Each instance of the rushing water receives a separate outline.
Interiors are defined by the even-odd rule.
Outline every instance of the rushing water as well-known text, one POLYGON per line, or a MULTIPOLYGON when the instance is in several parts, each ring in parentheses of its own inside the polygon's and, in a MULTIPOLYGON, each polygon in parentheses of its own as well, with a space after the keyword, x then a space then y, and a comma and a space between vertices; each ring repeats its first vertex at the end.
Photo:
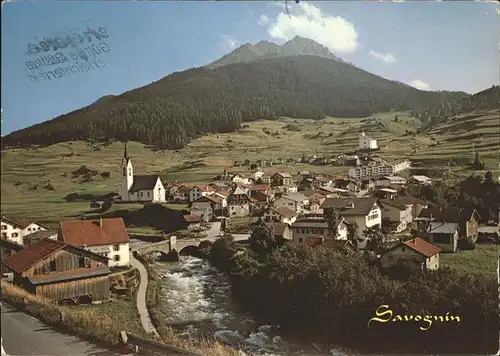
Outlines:
POLYGON ((163 281, 161 308, 167 316, 167 320, 178 332, 190 337, 195 337, 212 335, 222 342, 240 348, 248 355, 344 355, 353 353, 336 348, 327 348, 322 352, 313 346, 294 341, 282 334, 277 326, 259 323, 248 313, 231 300, 230 293, 230 286, 226 276, 212 267, 205 261, 198 258, 181 256, 180 261, 173 263, 155 263, 155 269, 159 272, 165 274, 163 281))

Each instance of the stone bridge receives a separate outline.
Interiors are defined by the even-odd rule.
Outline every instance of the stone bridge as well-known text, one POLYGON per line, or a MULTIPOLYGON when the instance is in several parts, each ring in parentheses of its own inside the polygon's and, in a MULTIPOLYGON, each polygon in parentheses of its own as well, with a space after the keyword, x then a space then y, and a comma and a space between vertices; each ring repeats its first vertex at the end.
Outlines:
MULTIPOLYGON (((166 254, 170 252, 175 249, 179 253, 184 249, 188 247, 199 247, 200 243, 204 241, 208 241, 213 242, 216 240, 216 237, 211 238, 199 239, 190 238, 184 239, 179 239, 175 236, 169 236, 166 240, 154 243, 145 243, 132 249, 132 251, 135 251, 141 255, 145 255, 149 254, 153 252, 160 252, 166 254)), ((240 242, 248 240, 249 236, 248 234, 233 234, 234 241, 240 242)))

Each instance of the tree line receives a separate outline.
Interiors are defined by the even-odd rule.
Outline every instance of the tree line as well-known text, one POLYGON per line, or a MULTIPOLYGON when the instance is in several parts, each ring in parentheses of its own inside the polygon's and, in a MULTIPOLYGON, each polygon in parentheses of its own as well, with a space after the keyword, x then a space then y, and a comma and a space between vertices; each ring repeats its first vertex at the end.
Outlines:
POLYGON ((118 96, 108 96, 88 106, 50 120, 7 135, 2 138, 2 147, 28 147, 34 145, 46 145, 75 140, 107 140, 112 139, 137 141, 163 149, 174 149, 181 148, 194 138, 207 133, 228 132, 238 129, 242 122, 261 119, 274 119, 280 116, 311 119, 321 119, 327 116, 348 118, 369 116, 374 113, 395 110, 416 110, 448 108, 468 96, 463 92, 424 92, 397 82, 390 81, 348 64, 315 56, 298 56, 285 58, 274 58, 246 64, 240 63, 213 69, 196 68, 172 74, 146 86, 126 92, 118 96))

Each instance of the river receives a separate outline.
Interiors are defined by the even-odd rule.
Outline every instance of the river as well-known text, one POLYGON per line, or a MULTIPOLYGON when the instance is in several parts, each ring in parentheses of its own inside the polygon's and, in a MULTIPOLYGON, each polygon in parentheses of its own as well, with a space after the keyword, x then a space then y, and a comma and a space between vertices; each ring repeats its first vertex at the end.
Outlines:
POLYGON ((301 343, 283 334, 277 326, 259 322, 235 303, 231 298, 230 287, 227 277, 202 259, 188 256, 181 256, 179 262, 155 263, 154 267, 158 272, 166 275, 162 280, 162 311, 169 316, 166 321, 180 333, 190 337, 213 336, 223 343, 237 347, 242 350, 248 355, 270 356, 299 355, 343 355, 352 354, 354 352, 328 346, 323 346, 321 351, 311 344, 301 343))

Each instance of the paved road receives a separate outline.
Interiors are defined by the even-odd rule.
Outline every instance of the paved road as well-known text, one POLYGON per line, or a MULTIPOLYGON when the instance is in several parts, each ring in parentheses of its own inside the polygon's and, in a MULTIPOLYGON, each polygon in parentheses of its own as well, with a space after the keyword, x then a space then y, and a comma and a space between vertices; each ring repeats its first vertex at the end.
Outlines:
POLYGON ((148 333, 153 333, 157 336, 159 336, 157 330, 153 325, 147 307, 146 300, 146 296, 148 281, 148 274, 146 269, 143 264, 139 261, 131 253, 130 258, 132 266, 138 269, 140 274, 140 282, 137 294, 137 309, 139 313, 141 323, 144 329, 148 333))
POLYGON ((63 356, 84 356, 88 355, 111 356, 119 356, 120 354, 100 347, 85 341, 77 337, 66 335, 58 332, 49 326, 38 320, 15 310, 4 303, 1 304, 1 320, 2 354, 4 350, 7 355, 40 355, 63 356))

